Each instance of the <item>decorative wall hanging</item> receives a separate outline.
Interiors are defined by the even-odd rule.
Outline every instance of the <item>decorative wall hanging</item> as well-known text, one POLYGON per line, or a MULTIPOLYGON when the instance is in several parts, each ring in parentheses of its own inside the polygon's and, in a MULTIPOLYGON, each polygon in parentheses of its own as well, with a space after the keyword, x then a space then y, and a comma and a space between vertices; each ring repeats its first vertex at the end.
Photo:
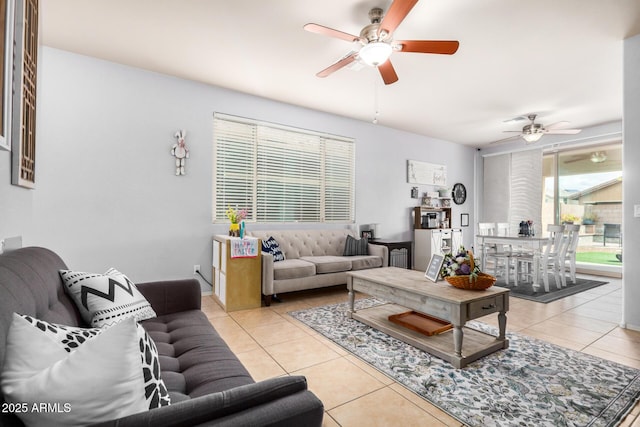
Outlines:
POLYGON ((12 184, 30 188, 35 188, 36 142, 36 94, 38 50, 38 23, 39 19, 38 6, 38 0, 15 0, 15 23, 14 64, 11 136, 12 140, 12 184))
POLYGON ((175 175, 177 176, 181 175, 185 175, 185 163, 187 158, 189 158, 189 151, 186 146, 185 141, 186 134, 186 130, 180 130, 176 132, 175 136, 178 140, 177 143, 172 146, 171 153, 176 159, 175 164, 176 168, 175 175))
POLYGON ((13 64, 13 57, 12 53, 14 36, 13 37, 14 21, 14 2, 10 0, 0 0, 0 149, 11 151, 11 139, 10 135, 11 125, 12 74, 13 64))
POLYGON ((446 186, 447 174, 447 169, 445 165, 434 164, 412 160, 408 160, 407 167, 407 182, 417 184, 425 184, 446 186))

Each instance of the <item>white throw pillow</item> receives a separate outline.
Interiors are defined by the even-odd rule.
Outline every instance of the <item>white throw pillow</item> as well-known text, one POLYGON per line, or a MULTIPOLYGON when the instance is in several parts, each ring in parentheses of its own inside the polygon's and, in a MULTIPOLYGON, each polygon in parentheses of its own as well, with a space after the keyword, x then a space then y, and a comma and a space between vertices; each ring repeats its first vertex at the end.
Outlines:
POLYGON ((147 403, 141 390, 144 384, 143 374, 141 369, 136 326, 134 319, 126 319, 106 329, 97 336, 87 341, 70 353, 53 341, 50 336, 40 332, 21 316, 14 315, 8 334, 4 368, 0 380, 6 402, 15 404, 26 409, 15 414, 28 426, 81 426, 122 417, 147 410, 147 403))
MULTIPOLYGON (((153 409, 170 404, 170 398, 165 385, 161 378, 158 352, 154 342, 141 325, 136 323, 137 329, 138 350, 140 354, 141 366, 145 383, 143 389, 139 391, 144 394, 149 409, 153 409)), ((55 343, 69 353, 73 352, 88 340, 93 338, 103 332, 106 328, 82 328, 49 323, 26 315, 19 315, 35 328, 52 339, 55 343)))
POLYGON ((72 297, 85 321, 92 326, 99 327, 112 324, 126 317, 133 317, 137 322, 157 316, 149 303, 132 282, 123 274, 112 268, 104 274, 100 274, 61 270, 60 275, 64 282, 66 292, 72 297))

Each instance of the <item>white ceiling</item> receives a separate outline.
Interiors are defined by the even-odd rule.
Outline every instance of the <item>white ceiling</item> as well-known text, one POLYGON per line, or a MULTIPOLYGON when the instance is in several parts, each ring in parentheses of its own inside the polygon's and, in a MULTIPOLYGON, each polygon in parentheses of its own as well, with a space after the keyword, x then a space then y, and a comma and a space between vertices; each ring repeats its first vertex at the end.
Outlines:
POLYGON ((571 127, 581 128, 622 119, 622 80, 623 39, 640 33, 640 0, 421 0, 395 32, 395 39, 459 40, 460 48, 454 56, 394 52, 391 59, 401 80, 385 87, 376 69, 366 67, 358 71, 343 69, 322 80, 314 75, 350 51, 351 43, 303 31, 303 24, 313 22, 357 35, 368 22, 368 11, 373 7, 389 8, 391 0, 232 0, 50 0, 41 2, 42 41, 45 45, 319 110, 366 121, 374 119, 377 92, 380 125, 477 147, 510 135, 502 131, 520 129, 526 122, 506 125, 505 120, 534 111, 542 124, 569 120, 571 127))

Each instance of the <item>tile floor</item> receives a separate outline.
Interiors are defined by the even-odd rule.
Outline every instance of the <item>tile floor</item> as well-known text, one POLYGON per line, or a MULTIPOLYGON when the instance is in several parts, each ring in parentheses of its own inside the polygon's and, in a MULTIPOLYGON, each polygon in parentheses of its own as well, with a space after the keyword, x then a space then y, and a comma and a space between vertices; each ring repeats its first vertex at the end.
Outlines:
MULTIPOLYGON (((276 376, 293 374, 306 376, 311 390, 323 401, 325 408, 324 426, 461 426, 458 421, 288 315, 286 312, 346 301, 347 294, 345 286, 328 289, 283 295, 285 301, 257 309, 225 313, 211 297, 203 297, 202 308, 213 325, 244 364, 256 381, 276 376)), ((607 278, 608 284, 547 304, 538 303, 511 297, 507 325, 508 331, 514 331, 640 369, 640 333, 619 328, 622 294, 620 279, 607 278)), ((622 423, 623 427, 640 427, 640 403, 622 423)), ((497 325, 497 314, 480 319, 487 323, 497 325)))

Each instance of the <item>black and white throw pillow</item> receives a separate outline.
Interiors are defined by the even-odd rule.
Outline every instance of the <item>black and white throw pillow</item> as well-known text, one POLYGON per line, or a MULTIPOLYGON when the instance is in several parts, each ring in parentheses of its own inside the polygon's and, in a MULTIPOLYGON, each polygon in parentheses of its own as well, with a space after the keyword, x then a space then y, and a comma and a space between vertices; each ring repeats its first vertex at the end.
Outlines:
POLYGON ((266 240, 262 240, 262 251, 272 254, 274 262, 281 261, 285 260, 285 256, 276 240, 272 235, 266 240))
POLYGON ((347 235, 343 256, 349 256, 368 255, 368 239, 366 238, 357 239, 350 235, 347 235))
POLYGON ((102 330, 99 334, 86 341, 70 353, 66 351, 50 337, 34 327, 22 317, 14 313, 7 335, 3 368, 0 374, 0 384, 5 402, 25 409, 14 412, 26 426, 51 426, 82 427, 150 410, 144 396, 144 381, 137 338, 136 321, 131 317, 102 330))
POLYGON ((59 273, 65 285, 65 291, 72 297, 85 321, 92 326, 99 327, 112 324, 128 317, 132 317, 137 321, 156 317, 156 313, 146 299, 125 275, 112 268, 104 274, 99 274, 62 270, 59 273))
MULTIPOLYGON (((141 325, 137 324, 138 347, 140 351, 141 365, 143 374, 145 399, 149 409, 170 405, 170 398, 165 385, 161 377, 158 352, 154 342, 141 325)), ((39 329, 67 352, 70 353, 74 351, 87 341, 101 334, 106 329, 102 328, 82 328, 49 323, 26 315, 19 315, 35 328, 39 329)))

